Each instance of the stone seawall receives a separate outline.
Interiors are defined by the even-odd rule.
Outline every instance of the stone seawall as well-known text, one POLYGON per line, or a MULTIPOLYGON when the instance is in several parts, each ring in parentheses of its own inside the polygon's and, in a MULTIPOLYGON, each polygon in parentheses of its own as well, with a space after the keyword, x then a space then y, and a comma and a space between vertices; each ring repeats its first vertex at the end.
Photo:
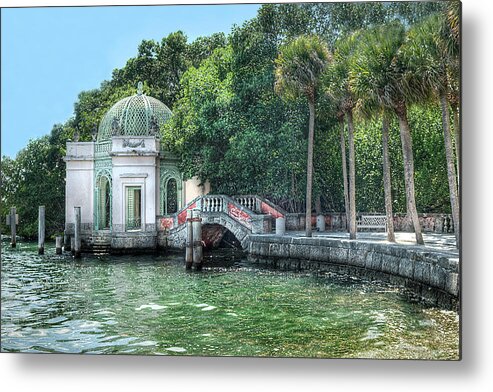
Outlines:
POLYGON ((250 235, 247 251, 252 262, 265 263, 281 269, 311 269, 323 271, 340 271, 347 270, 353 273, 370 278, 382 279, 408 288, 420 297, 435 304, 457 310, 459 306, 459 258, 454 253, 436 251, 418 246, 414 246, 364 241, 355 241, 318 237, 307 238, 269 235, 250 235))

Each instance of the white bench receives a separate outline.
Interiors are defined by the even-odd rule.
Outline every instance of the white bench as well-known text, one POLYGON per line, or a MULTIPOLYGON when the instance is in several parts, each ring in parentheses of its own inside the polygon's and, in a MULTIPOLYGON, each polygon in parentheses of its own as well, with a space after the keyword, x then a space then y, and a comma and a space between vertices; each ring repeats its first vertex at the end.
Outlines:
POLYGON ((385 215, 362 215, 360 220, 357 221, 357 228, 360 229, 384 229, 386 233, 387 231, 387 219, 385 215))

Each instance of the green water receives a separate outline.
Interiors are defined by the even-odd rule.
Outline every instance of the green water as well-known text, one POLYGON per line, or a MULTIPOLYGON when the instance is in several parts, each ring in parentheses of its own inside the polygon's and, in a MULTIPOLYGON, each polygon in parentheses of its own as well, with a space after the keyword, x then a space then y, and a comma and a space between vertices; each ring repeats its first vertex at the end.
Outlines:
POLYGON ((410 300, 397 288, 381 283, 363 281, 343 275, 277 271, 261 269, 242 260, 227 267, 209 267, 200 272, 185 272, 182 255, 160 256, 84 257, 75 263, 69 256, 56 256, 51 248, 45 256, 37 256, 35 245, 23 243, 15 250, 9 249, 4 242, 2 246, 1 309, 1 349, 5 352, 43 352, 125 354, 294 357, 458 359, 459 322, 457 313, 428 307, 410 300))

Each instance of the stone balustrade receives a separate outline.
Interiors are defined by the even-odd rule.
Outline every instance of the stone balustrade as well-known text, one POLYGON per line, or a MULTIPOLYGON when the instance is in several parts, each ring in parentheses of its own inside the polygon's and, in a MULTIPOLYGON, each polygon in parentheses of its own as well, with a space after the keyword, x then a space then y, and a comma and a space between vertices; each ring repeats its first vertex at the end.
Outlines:
POLYGON ((220 196, 203 196, 201 199, 201 211, 206 212, 224 212, 224 197, 220 196))

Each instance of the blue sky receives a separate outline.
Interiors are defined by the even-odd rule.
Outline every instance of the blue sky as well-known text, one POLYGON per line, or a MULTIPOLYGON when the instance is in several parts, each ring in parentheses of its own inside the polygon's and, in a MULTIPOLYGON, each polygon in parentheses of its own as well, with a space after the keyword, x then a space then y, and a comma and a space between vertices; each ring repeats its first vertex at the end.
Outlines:
POLYGON ((1 9, 1 154, 13 157, 26 145, 29 139, 48 134, 54 124, 66 121, 73 114, 73 105, 80 91, 97 88, 103 80, 110 79, 113 69, 123 67, 127 59, 136 55, 138 44, 144 39, 160 40, 171 32, 181 30, 188 36, 189 42, 198 37, 221 31, 229 33, 234 24, 239 25, 255 16, 259 5, 196 5, 192 6, 102 7, 8 8, 1 9))

